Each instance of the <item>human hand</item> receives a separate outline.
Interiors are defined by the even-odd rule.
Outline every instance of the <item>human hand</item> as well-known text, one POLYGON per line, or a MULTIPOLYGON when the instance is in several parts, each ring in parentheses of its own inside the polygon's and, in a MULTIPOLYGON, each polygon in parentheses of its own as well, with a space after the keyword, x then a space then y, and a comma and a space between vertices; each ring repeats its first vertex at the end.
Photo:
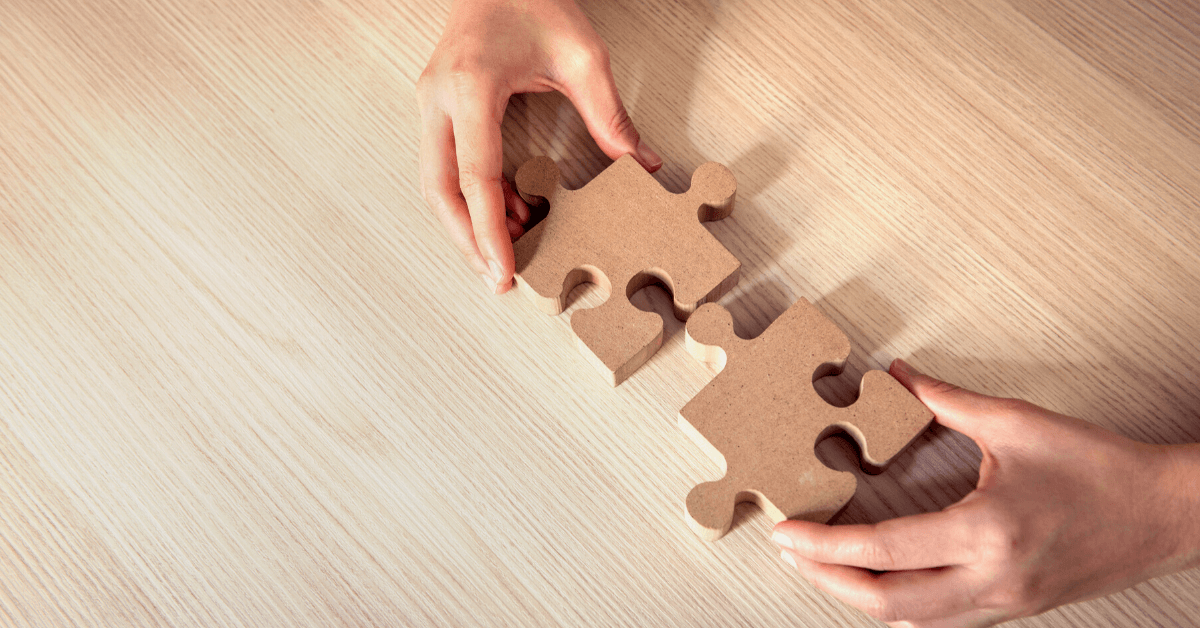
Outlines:
POLYGON ((423 127, 420 152, 422 186, 426 200, 470 265, 497 294, 510 289, 515 266, 511 241, 521 235, 530 210, 503 177, 500 126, 509 97, 515 93, 561 91, 574 104, 600 148, 612 159, 631 153, 649 172, 660 168, 662 160, 642 142, 621 102, 611 72, 607 48, 573 0, 455 0, 445 30, 416 86, 423 127))
POLYGON ((1083 421, 1058 414, 1023 401, 988 397, 927 377, 897 359, 890 372, 935 413, 937 422, 972 437, 983 453, 977 488, 959 502, 939 512, 893 519, 876 524, 834 526, 798 521, 779 522, 773 538, 784 548, 781 556, 819 589, 896 627, 986 626, 1118 591, 1144 580, 1200 563, 1197 497, 1200 492, 1200 452, 1195 445, 1159 446, 1136 442, 1083 421))

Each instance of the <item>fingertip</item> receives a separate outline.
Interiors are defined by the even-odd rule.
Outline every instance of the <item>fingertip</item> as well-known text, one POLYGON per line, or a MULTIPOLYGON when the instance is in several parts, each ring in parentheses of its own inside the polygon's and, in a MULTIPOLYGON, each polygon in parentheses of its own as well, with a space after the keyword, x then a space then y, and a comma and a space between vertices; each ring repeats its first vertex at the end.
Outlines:
POLYGON ((663 164, 662 158, 639 137, 636 149, 635 156, 641 165, 649 172, 654 172, 661 168, 663 164))
POLYGON ((787 519, 775 524, 773 530, 778 533, 784 533, 792 536, 806 532, 810 528, 816 527, 825 528, 829 525, 796 519, 787 519))
POLYGON ((781 546, 802 555, 811 553, 817 542, 817 537, 821 532, 830 528, 827 524, 818 523, 801 520, 786 520, 776 524, 773 531, 772 540, 781 546))
POLYGON ((899 358, 895 358, 892 362, 889 368, 889 374, 902 384, 903 386, 911 391, 913 386, 912 383, 913 376, 916 371, 907 362, 899 358))
POLYGON ((524 225, 531 219, 531 212, 528 205, 525 201, 512 187, 507 178, 501 177, 501 184, 503 189, 506 208, 509 210, 509 214, 515 218, 515 222, 519 225, 524 225))
POLYGON ((773 540, 776 535, 784 535, 789 534, 791 528, 794 521, 789 519, 781 521, 775 524, 773 528, 773 540))
POLYGON ((927 403, 927 396, 938 390, 945 389, 950 390, 958 388, 924 374, 902 359, 898 358, 892 362, 888 372, 906 388, 922 401, 927 403))
POLYGON ((495 292, 496 295, 507 293, 514 285, 514 272, 511 266, 507 268, 501 267, 499 278, 496 283, 495 292))
POLYGON ((808 580, 815 586, 824 590, 822 579, 823 572, 822 569, 836 568, 837 566, 826 565, 808 558, 795 551, 787 549, 782 549, 780 553, 780 559, 787 565, 798 572, 800 576, 808 580))
POLYGON ((493 285, 493 291, 497 294, 501 294, 507 291, 511 282, 511 272, 506 272, 504 268, 500 262, 493 258, 488 260, 489 277, 493 285))
POLYGON ((661 168, 663 161, 659 154, 644 142, 622 103, 608 64, 593 67, 591 72, 578 81, 564 86, 563 91, 579 111, 591 135, 601 150, 610 158, 615 160, 629 153, 647 172, 654 172, 661 168))
POLYGON ((514 241, 522 236, 525 232, 524 227, 513 218, 511 217, 506 217, 506 226, 509 232, 510 238, 514 241))
POLYGON ((960 387, 924 374, 901 359, 895 359, 891 365, 889 372, 922 403, 933 412, 938 423, 965 434, 973 439, 979 436, 978 428, 982 425, 981 419, 991 417, 995 399, 960 387))

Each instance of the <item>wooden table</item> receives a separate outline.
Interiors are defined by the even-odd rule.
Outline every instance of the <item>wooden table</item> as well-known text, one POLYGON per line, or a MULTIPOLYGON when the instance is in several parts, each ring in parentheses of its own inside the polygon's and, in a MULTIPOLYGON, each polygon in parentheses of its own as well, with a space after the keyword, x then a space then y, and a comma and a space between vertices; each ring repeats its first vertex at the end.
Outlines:
MULTIPOLYGON (((417 174, 419 117, 413 91, 449 8, 402 1, 7 0, 0 5, 0 625, 177 626, 424 625, 867 626, 874 621, 815 590, 779 561, 764 516, 746 507, 729 537, 710 545, 695 538, 680 512, 688 488, 719 470, 676 426, 676 411, 713 376, 687 355, 675 320, 662 350, 623 386, 611 389, 577 351, 565 317, 546 317, 517 294, 489 296, 422 203, 417 174)), ((831 399, 844 399, 862 372, 898 356, 935 375, 991 394, 1022 397, 1148 442, 1196 442, 1200 426, 1200 10, 1179 0, 843 3, 594 1, 584 7, 611 48, 615 76, 640 131, 668 161, 658 180, 677 192, 702 161, 729 163, 741 184, 734 215, 710 229, 744 264, 740 286, 724 300, 743 334, 755 335, 797 298, 808 297, 848 333, 856 350, 845 376, 818 384, 831 399)), ((973 487, 979 451, 964 437, 935 426, 883 475, 866 479, 838 522, 874 521, 949 506, 973 487)), ((584 183, 607 165, 565 98, 549 94, 514 98, 504 124, 507 172, 537 153, 559 159, 572 186, 584 183)), ((1025 626, 1200 625, 1199 573, 1191 571, 1018 623, 1025 626)), ((853 462, 833 440, 820 449, 834 467, 853 462)), ((664 310, 665 295, 648 288, 648 305, 664 310)), ((575 307, 598 303, 602 295, 584 290, 575 307)))

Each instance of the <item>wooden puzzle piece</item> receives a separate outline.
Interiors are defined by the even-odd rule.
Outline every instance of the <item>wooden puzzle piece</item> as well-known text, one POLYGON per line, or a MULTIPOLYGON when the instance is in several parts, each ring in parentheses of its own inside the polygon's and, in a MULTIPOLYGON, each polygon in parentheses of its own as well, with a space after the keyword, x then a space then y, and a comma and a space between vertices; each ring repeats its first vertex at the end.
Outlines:
POLYGON ((841 371, 850 352, 849 340, 842 331, 808 302, 801 298, 755 340, 737 338, 729 312, 714 304, 702 306, 687 322, 686 343, 691 354, 722 369, 717 376, 680 411, 679 425, 723 467, 724 478, 696 486, 687 497, 686 512, 690 524, 706 541, 722 537, 730 528, 736 503, 754 501, 776 522, 795 517, 823 523, 836 514, 855 493, 856 481, 852 473, 832 470, 818 460, 813 449, 819 440, 842 429, 858 442, 865 467, 877 472, 928 427, 933 414, 892 377, 883 371, 869 371, 862 379, 858 401, 845 409, 831 406, 816 393, 812 383, 820 377, 841 371))
POLYGON ((560 171, 551 158, 537 157, 520 166, 516 176, 517 189, 528 202, 542 197, 550 203, 549 215, 514 243, 518 288, 550 315, 562 313, 569 292, 583 282, 594 282, 610 294, 599 307, 574 312, 571 327, 595 364, 617 386, 662 346, 663 320, 655 313, 642 311, 630 303, 629 297, 650 284, 661 283, 672 293, 676 318, 685 319, 704 302, 720 297, 736 284, 741 264, 699 223, 726 217, 732 210, 737 181, 726 167, 712 162, 701 165, 693 174, 689 191, 677 195, 667 191, 629 155, 620 158, 580 190, 567 190, 560 185, 560 171))

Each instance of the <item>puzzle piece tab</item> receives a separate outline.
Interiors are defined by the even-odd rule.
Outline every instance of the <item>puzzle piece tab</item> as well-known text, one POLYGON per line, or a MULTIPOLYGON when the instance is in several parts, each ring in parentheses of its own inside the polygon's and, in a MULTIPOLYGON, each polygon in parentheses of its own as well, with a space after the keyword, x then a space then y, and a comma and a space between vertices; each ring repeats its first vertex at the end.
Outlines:
POLYGON ((716 304, 704 305, 687 321, 686 342, 689 351, 700 360, 716 364, 722 371, 680 411, 679 425, 724 468, 724 478, 696 486, 687 497, 686 514, 694 530, 708 541, 722 537, 730 528, 736 503, 754 501, 776 522, 795 517, 823 523, 835 515, 855 493, 856 483, 853 473, 835 471, 825 466, 813 453, 817 441, 842 429, 858 442, 864 463, 879 470, 926 429, 934 415, 891 376, 882 371, 869 371, 862 379, 858 401, 845 409, 831 406, 817 394, 812 384, 816 378, 842 370, 851 348, 847 336, 805 299, 799 300, 757 338, 745 341, 734 334, 731 314, 716 304))
POLYGON ((560 185, 560 171, 551 158, 537 157, 520 166, 516 176, 517 189, 528 202, 540 197, 549 201, 549 215, 514 243, 518 289, 550 315, 562 313, 568 293, 582 282, 595 282, 610 294, 601 306, 574 312, 570 323, 584 350, 615 386, 628 377, 663 344, 663 320, 655 313, 642 311, 630 303, 629 297, 650 284, 661 283, 673 294, 675 316, 683 321, 704 302, 719 298, 736 284, 741 263, 699 223, 726 217, 731 212, 737 183, 729 169, 717 163, 705 163, 693 173, 690 190, 680 195, 668 192, 629 155, 620 158, 580 190, 567 190, 560 185))

